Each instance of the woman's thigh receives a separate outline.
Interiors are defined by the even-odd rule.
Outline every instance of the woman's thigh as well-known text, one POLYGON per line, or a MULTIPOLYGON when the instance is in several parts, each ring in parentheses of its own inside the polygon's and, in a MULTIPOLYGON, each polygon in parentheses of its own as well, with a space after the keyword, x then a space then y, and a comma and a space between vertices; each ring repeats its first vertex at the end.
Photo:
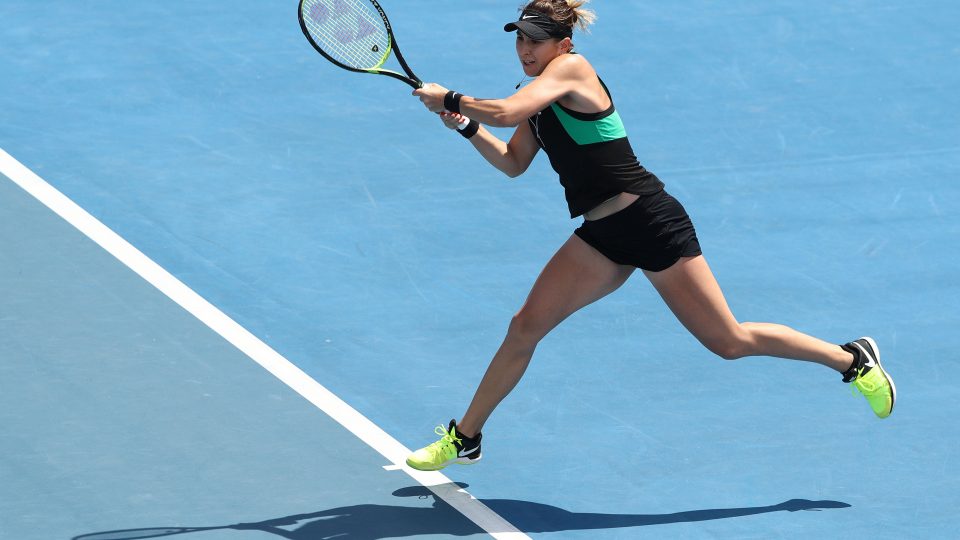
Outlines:
POLYGON ((644 272, 669 307, 681 323, 702 343, 711 350, 724 357, 736 357, 742 354, 741 350, 749 338, 748 334, 740 325, 732 313, 718 284, 704 257, 700 256, 683 258, 667 269, 659 272, 644 272))
POLYGON ((548 262, 535 282, 525 302, 511 324, 512 330, 524 333, 537 340, 573 313, 619 288, 636 268, 615 264, 575 235, 571 236, 548 262))

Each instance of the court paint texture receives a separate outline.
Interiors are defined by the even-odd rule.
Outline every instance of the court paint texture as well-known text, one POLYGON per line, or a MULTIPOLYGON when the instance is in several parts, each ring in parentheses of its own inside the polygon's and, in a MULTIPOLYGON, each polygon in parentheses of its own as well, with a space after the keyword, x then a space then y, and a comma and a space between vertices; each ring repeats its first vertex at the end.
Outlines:
MULTIPOLYGON (((957 356, 960 133, 960 50, 953 34, 960 8, 950 2, 741 2, 734 5, 686 1, 660 5, 632 2, 598 3, 594 32, 574 40, 608 84, 639 158, 691 212, 707 257, 738 319, 781 322, 835 342, 873 335, 899 390, 895 415, 880 422, 834 373, 814 365, 761 358, 725 363, 701 348, 675 321, 642 276, 566 321, 542 343, 524 380, 486 425, 483 463, 443 472, 519 530, 533 538, 951 538, 960 522, 953 381, 960 375, 957 356)), ((460 414, 538 271, 577 224, 566 217, 562 191, 543 156, 520 179, 507 181, 421 107, 399 81, 338 71, 309 48, 296 25, 295 4, 89 3, 10 1, 0 4, 1 148, 409 449, 432 441, 432 427, 460 414)), ((5 168, 0 189, 0 537, 15 539, 125 539, 138 529, 170 529, 176 539, 482 537, 483 531, 332 419, 10 181, 5 168)), ((514 3, 482 2, 453 7, 415 1, 385 3, 405 56, 419 76, 480 97, 505 97, 520 78, 512 37, 500 30, 516 13, 514 3)))

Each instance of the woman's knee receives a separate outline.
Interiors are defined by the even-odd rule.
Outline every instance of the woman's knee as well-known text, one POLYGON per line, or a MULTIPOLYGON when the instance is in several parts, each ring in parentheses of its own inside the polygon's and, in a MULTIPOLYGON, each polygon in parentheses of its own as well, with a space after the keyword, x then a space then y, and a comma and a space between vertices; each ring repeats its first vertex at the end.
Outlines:
POLYGON ((529 311, 522 309, 512 317, 508 328, 507 339, 508 340, 519 345, 534 348, 547 333, 544 329, 544 324, 542 320, 529 311))
POLYGON ((753 355, 755 348, 754 339, 747 326, 743 324, 739 324, 736 328, 726 334, 702 340, 701 341, 706 348, 718 356, 726 360, 734 360, 753 355))

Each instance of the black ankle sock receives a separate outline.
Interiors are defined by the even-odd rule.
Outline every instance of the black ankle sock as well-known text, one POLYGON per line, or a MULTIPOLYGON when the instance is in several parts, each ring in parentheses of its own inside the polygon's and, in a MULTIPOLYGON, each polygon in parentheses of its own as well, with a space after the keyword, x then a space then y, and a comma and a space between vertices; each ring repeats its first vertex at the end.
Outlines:
POLYGON ((460 432, 459 427, 457 427, 457 433, 460 438, 466 441, 475 442, 480 441, 478 440, 482 437, 480 433, 478 433, 472 437, 467 436, 464 434, 460 432))
POLYGON ((858 348, 849 344, 845 344, 840 347, 853 355, 853 362, 850 368, 846 371, 842 373, 843 378, 843 382, 848 383, 854 380, 857 376, 859 371, 863 366, 863 360, 861 352, 858 348))
POLYGON ((451 427, 455 430, 457 437, 458 437, 466 441, 475 442, 479 442, 482 435, 479 432, 472 437, 467 436, 463 433, 461 431, 459 427, 454 420, 451 420, 451 427))

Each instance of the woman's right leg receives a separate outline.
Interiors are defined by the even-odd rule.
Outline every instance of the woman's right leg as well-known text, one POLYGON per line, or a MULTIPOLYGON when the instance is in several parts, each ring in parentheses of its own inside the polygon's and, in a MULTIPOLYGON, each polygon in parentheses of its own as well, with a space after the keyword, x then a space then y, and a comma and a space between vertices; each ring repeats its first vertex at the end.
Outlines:
POLYGON ((633 267, 619 265, 609 260, 577 236, 572 235, 546 265, 533 286, 524 304, 511 320, 505 339, 493 358, 466 413, 458 423, 459 431, 468 437, 478 434, 494 409, 516 385, 524 373, 540 340, 557 325, 573 313, 619 288, 634 271, 633 267))

